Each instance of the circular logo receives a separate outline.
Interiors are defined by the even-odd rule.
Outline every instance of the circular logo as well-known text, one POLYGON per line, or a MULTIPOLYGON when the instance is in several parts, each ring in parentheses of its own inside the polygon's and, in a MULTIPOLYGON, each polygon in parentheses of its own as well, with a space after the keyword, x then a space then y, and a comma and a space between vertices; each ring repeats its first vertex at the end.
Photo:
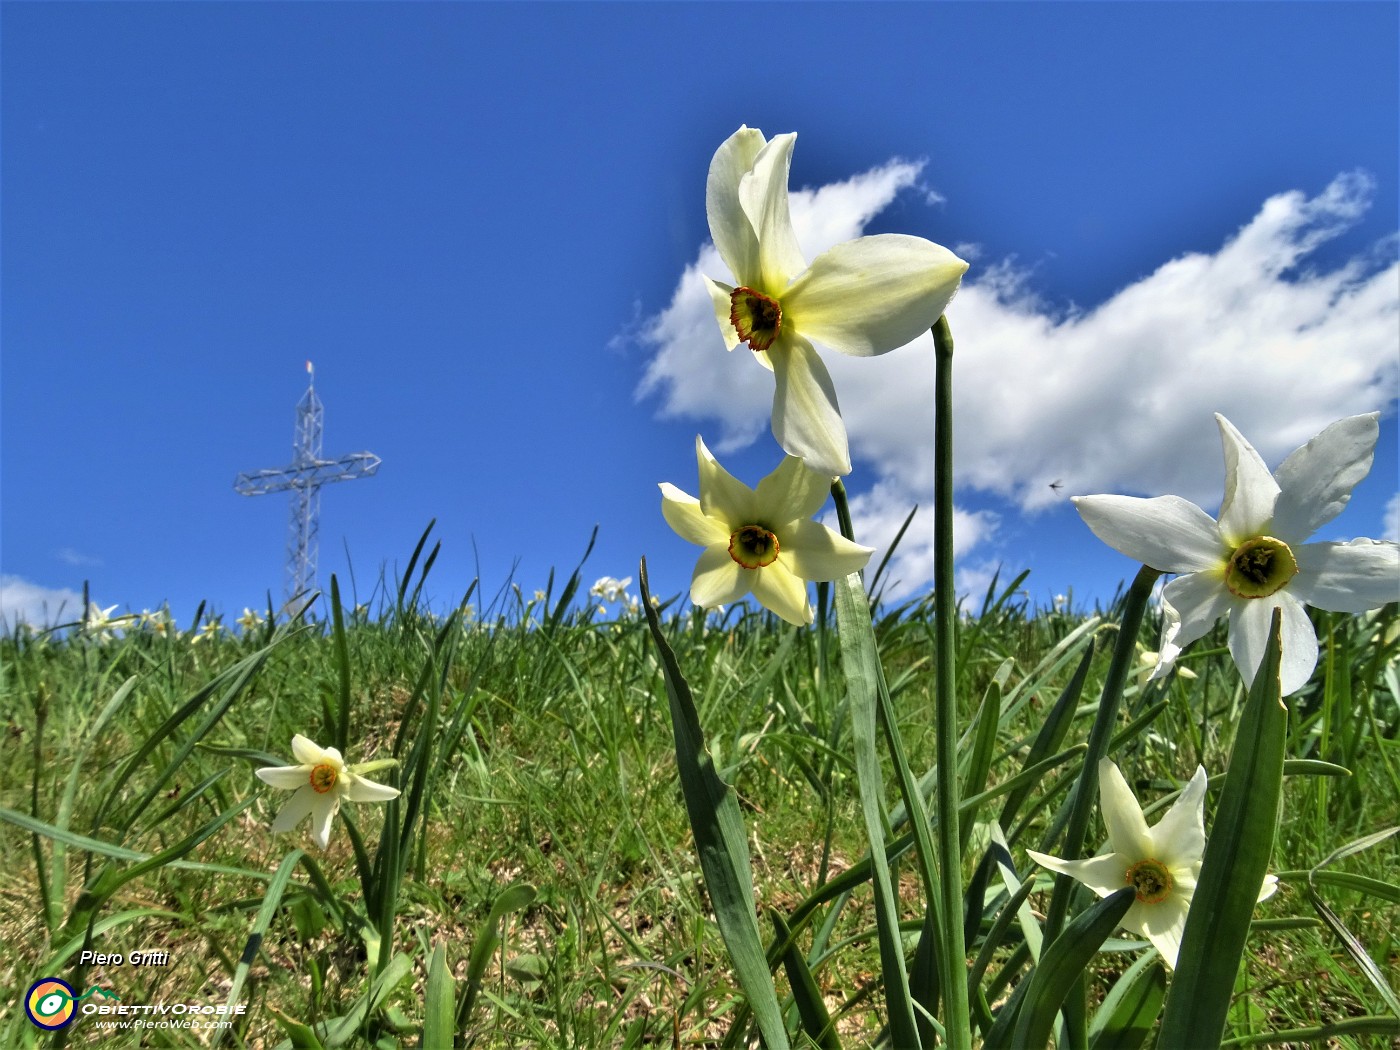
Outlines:
POLYGON ((42 978, 31 986, 25 998, 25 1009, 30 1022, 45 1030, 57 1030, 66 1026, 73 1020, 75 1013, 75 995, 72 987, 59 978, 42 978))

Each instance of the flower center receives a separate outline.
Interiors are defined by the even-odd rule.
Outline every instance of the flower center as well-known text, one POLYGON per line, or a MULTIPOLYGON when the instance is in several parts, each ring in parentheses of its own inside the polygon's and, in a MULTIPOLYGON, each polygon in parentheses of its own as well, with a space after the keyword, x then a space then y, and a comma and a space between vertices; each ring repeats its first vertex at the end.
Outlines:
POLYGON ((745 286, 739 286, 731 294, 731 321, 738 333, 740 341, 747 342, 753 351, 768 350, 780 333, 782 322, 782 311, 778 301, 745 286))
POLYGON ((1134 886, 1137 901, 1150 904, 1162 903, 1170 894, 1175 883, 1165 865, 1154 859, 1149 858, 1138 862, 1126 870, 1125 882, 1134 886))
POLYGON ((779 541, 775 534, 761 525, 744 525, 732 533, 728 549, 731 558, 744 569, 755 569, 770 565, 775 561, 779 553, 779 541))
POLYGON ((315 765, 311 770, 309 780, 311 787, 318 793, 324 793, 329 791, 336 785, 338 778, 338 771, 330 764, 315 765))
POLYGON ((1281 540, 1267 536, 1259 536, 1246 541, 1235 550, 1228 562, 1224 581, 1227 589, 1236 596, 1249 599, 1269 596, 1283 588, 1298 571, 1297 562, 1289 546, 1281 540))

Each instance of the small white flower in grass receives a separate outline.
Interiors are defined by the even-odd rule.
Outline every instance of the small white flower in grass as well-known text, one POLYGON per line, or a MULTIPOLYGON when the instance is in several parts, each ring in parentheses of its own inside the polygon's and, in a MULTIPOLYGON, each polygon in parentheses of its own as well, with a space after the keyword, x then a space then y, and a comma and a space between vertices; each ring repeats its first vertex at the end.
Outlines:
POLYGON ((1282 609, 1281 681, 1285 696, 1305 686, 1317 662, 1317 640, 1303 605, 1339 612, 1360 613, 1400 599, 1400 546, 1391 541, 1303 542, 1339 514, 1370 469, 1379 432, 1377 412, 1340 420, 1288 456, 1272 476, 1258 453, 1226 418, 1216 415, 1224 446, 1226 470, 1225 493, 1218 520, 1176 495, 1148 499, 1111 495, 1076 497, 1073 503, 1098 538, 1130 557, 1162 572, 1183 574, 1163 588, 1164 637, 1154 678, 1165 674, 1184 647, 1205 634, 1220 617, 1229 615, 1229 649, 1246 684, 1251 684, 1263 657, 1273 610, 1282 609))
POLYGON ((297 765, 256 769, 256 775, 271 786, 295 792, 276 817, 271 830, 275 833, 290 831, 308 815, 312 817, 312 838, 320 848, 326 849, 331 823, 343 802, 378 802, 393 799, 400 794, 399 789, 369 781, 343 762, 340 752, 335 748, 321 748, 305 736, 298 734, 293 737, 292 748, 297 765))
POLYGON ((591 595, 602 599, 607 602, 626 601, 626 588, 633 581, 631 576, 621 579, 606 576, 597 580, 590 590, 591 595))
POLYGON ((706 187, 706 208, 713 243, 737 284, 706 279, 728 350, 746 342, 762 365, 775 372, 776 386, 772 417, 772 431, 782 448, 824 475, 844 475, 851 471, 847 438, 830 374, 812 346, 812 340, 851 356, 875 356, 903 346, 934 325, 954 295, 968 264, 945 248, 919 237, 895 234, 868 236, 839 244, 818 256, 809 267, 797 243, 789 212, 788 179, 795 134, 783 134, 768 142, 760 130, 742 127, 720 146, 711 162, 706 187))
POLYGON ((121 618, 113 619, 110 614, 118 607, 114 605, 103 609, 90 601, 83 619, 83 630, 86 635, 100 644, 105 644, 114 638, 112 628, 121 618))
MULTIPOLYGON (((1110 838, 1105 851, 1090 859, 1069 862, 1028 849, 1027 854, 1041 866, 1076 879, 1104 898, 1128 885, 1135 886, 1136 898, 1121 922, 1123 928, 1146 937, 1157 949, 1169 967, 1174 970, 1190 903, 1198 881, 1206 840, 1203 815, 1207 778, 1203 768, 1199 768, 1162 820, 1150 829, 1138 804, 1117 766, 1105 757, 1098 764, 1101 813, 1110 838)), ((1278 878, 1267 874, 1257 900, 1262 901, 1275 893, 1278 878)))
POLYGON ((264 622, 261 616, 256 612, 245 606, 243 613, 236 621, 245 632, 253 630, 259 626, 264 622))
POLYGON ((787 622, 804 626, 815 618, 807 595, 806 580, 836 580, 864 567, 873 550, 850 541, 812 518, 829 494, 832 476, 815 472, 791 455, 752 490, 724 470, 697 436, 700 495, 698 500, 668 483, 661 483, 663 515, 680 536, 705 548, 692 575, 691 601, 706 608, 734 602, 748 593, 787 622))
POLYGON ((192 640, 191 644, 197 644, 204 641, 217 640, 222 629, 220 624, 215 620, 210 620, 205 622, 192 640))

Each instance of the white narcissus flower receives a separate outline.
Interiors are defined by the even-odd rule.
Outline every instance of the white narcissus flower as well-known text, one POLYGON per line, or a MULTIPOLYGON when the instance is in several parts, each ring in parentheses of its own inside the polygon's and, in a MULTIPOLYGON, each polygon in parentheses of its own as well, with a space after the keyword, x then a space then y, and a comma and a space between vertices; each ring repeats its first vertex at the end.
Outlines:
POLYGON ((203 641, 210 640, 217 640, 222 629, 218 621, 214 620, 210 620, 205 622, 200 628, 197 634, 192 640, 192 644, 197 644, 203 641))
POLYGON ((279 833, 291 830, 308 814, 312 816, 312 838, 320 848, 326 849, 331 823, 343 802, 378 802, 393 799, 400 794, 399 789, 369 781, 343 762, 340 752, 335 747, 322 749, 307 737, 297 734, 292 739, 292 749, 297 765, 256 769, 256 775, 271 786, 296 792, 276 816, 271 831, 279 833))
POLYGON ((771 429, 783 449, 823 475, 844 475, 851 471, 847 438, 830 374, 813 348, 813 341, 854 356, 875 356, 903 346, 934 325, 954 295, 968 264, 944 247, 918 237, 895 234, 867 236, 833 246, 808 265, 797 243, 789 212, 788 179, 795 134, 780 135, 768 142, 760 130, 742 127, 721 145, 711 161, 706 188, 707 215, 713 243, 736 281, 735 286, 706 278, 728 350, 744 341, 777 379, 771 429))
POLYGON ((862 569, 874 551, 854 543, 811 518, 826 500, 832 478, 807 468, 799 458, 789 456, 753 490, 723 470, 698 436, 696 442, 700 489, 698 501, 669 483, 661 483, 663 515, 681 537, 705 547, 692 576, 691 601, 705 608, 734 602, 751 591, 761 604, 786 621, 801 626, 814 621, 806 586, 808 580, 835 580, 862 569))
MULTIPOLYGON (((1146 937, 1174 970, 1191 900, 1199 877, 1206 840, 1203 815, 1207 776, 1200 766, 1163 819, 1150 829, 1138 804, 1117 766, 1106 757, 1098 763, 1101 813, 1110 838, 1105 851, 1090 859, 1069 862, 1027 849, 1028 855, 1042 866, 1078 880, 1103 898, 1129 885, 1135 886, 1136 898, 1120 923, 1123 928, 1146 937)), ((1257 900, 1262 901, 1275 893, 1278 878, 1267 874, 1257 900)))
POLYGON ((1229 649, 1246 684, 1251 684, 1264 655, 1273 609, 1282 609, 1281 683, 1284 696, 1305 686, 1317 662, 1318 642, 1303 605, 1339 612, 1360 613, 1400 599, 1400 546, 1391 541, 1303 542, 1339 514, 1370 469, 1379 432, 1377 412, 1339 420, 1296 451, 1271 475, 1259 454, 1224 416, 1215 415, 1223 439, 1226 471, 1225 492, 1218 521, 1185 499, 1171 495, 1147 499, 1113 495, 1075 497, 1075 507, 1094 533, 1108 545, 1154 569, 1181 575, 1162 590, 1165 631, 1154 678, 1164 675, 1184 647, 1205 634, 1221 616, 1229 616, 1229 649))
POLYGON ((105 644, 113 639, 112 625, 119 622, 111 617, 111 613, 118 607, 114 605, 102 610, 95 602, 89 602, 83 623, 84 632, 100 644, 105 644))
POLYGON ((254 629, 261 625, 264 621, 257 612, 245 607, 243 613, 236 621, 242 628, 246 632, 254 629))

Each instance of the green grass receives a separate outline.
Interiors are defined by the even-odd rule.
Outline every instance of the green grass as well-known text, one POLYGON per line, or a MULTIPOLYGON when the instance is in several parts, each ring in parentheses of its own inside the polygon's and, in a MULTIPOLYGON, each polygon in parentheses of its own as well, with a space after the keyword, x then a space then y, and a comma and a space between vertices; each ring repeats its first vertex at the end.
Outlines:
MULTIPOLYGON (((406 956, 404 975, 348 1034, 347 1045, 418 1045, 432 950, 442 944, 458 1005, 493 903, 511 886, 533 886, 530 903, 505 915, 462 1032, 473 1047, 721 1046, 739 1010, 739 996, 708 904, 681 796, 660 663, 639 613, 606 620, 578 599, 577 572, 560 596, 531 601, 508 587, 470 620, 438 620, 418 609, 406 583, 371 610, 346 617, 343 653, 329 624, 278 624, 196 643, 133 629, 106 643, 60 634, 0 639, 5 742, 0 806, 78 835, 150 856, 208 831, 183 857, 124 882, 94 907, 83 888, 111 884, 137 864, 0 821, 0 1046, 38 1045, 19 1000, 39 976, 71 976, 77 956, 54 962, 71 942, 106 952, 169 951, 166 968, 88 967, 81 980, 116 990, 126 1002, 226 1000, 273 873, 295 845, 315 863, 297 863, 240 989, 247 1009, 223 1046, 275 1046, 306 1026, 349 1015, 392 953, 406 956), (381 957, 365 934, 365 905, 352 838, 339 817, 324 854, 299 832, 274 838, 266 829, 286 796, 255 779, 253 754, 287 762, 293 732, 327 744, 348 671, 348 763, 404 754, 420 737, 439 745, 461 727, 408 847, 390 949, 381 957), (131 757, 173 715, 170 731, 135 764, 131 757)), ((865 849, 833 618, 805 632, 737 607, 703 617, 679 601, 663 610, 663 626, 692 689, 717 767, 741 800, 759 905, 789 915, 824 882, 859 861, 865 849)), ((1293 775, 1286 780, 1273 871, 1306 873, 1344 843, 1400 823, 1400 699, 1394 605, 1367 618, 1317 615, 1324 655, 1312 685, 1292 698, 1287 757, 1337 763, 1351 776, 1293 775)), ((959 725, 968 728, 994 681, 1004 694, 987 783, 1012 777, 1087 646, 1095 646, 1082 699, 1062 747, 1085 740, 1108 659, 1115 618, 1030 609, 1015 594, 1016 581, 959 622, 959 725)), ((1384 998, 1311 903, 1304 874, 1259 909, 1227 1036, 1242 1037, 1387 1013, 1384 998)), ((1243 694, 1218 629, 1182 659, 1199 677, 1128 691, 1118 729, 1136 726, 1112 753, 1145 804, 1180 786, 1200 761, 1212 775, 1223 772, 1243 694)), ((814 973, 846 1047, 875 1040, 883 1018, 869 883, 798 936, 802 949, 841 945, 814 973)), ((877 610, 877 635, 911 767, 921 773, 933 763, 932 603, 877 610)), ((1393 988, 1400 980, 1400 907, 1355 881, 1320 876, 1316 890, 1393 988)), ((1077 767, 1073 760, 1036 783, 1007 831, 1021 876, 1032 870, 1023 848, 1039 844, 1077 767)), ((1392 837, 1324 869, 1395 885, 1400 837, 1392 837)), ((388 807, 351 805, 345 809, 372 857, 388 807)), ((1002 987, 1024 976, 1013 928, 1005 945, 988 949, 1002 987)), ((1139 953, 1100 954, 1090 999, 1099 998, 1139 953)), ((894 872, 916 930, 920 884, 906 857, 894 872)), ((70 1029, 70 1045, 122 1045, 83 1018, 70 1029)), ((1384 1047, 1391 1037, 1352 1031, 1315 1045, 1384 1047)), ((148 1035, 149 1045, 206 1045, 213 1038, 176 1030, 148 1035)), ((987 847, 985 827, 970 827, 965 883, 987 847)), ((970 955, 980 952, 998 901, 994 879, 970 955)), ((981 820, 1001 813, 1000 798, 979 810, 981 820)), ((1030 903, 1042 915, 1050 894, 1036 891, 1030 903)))

